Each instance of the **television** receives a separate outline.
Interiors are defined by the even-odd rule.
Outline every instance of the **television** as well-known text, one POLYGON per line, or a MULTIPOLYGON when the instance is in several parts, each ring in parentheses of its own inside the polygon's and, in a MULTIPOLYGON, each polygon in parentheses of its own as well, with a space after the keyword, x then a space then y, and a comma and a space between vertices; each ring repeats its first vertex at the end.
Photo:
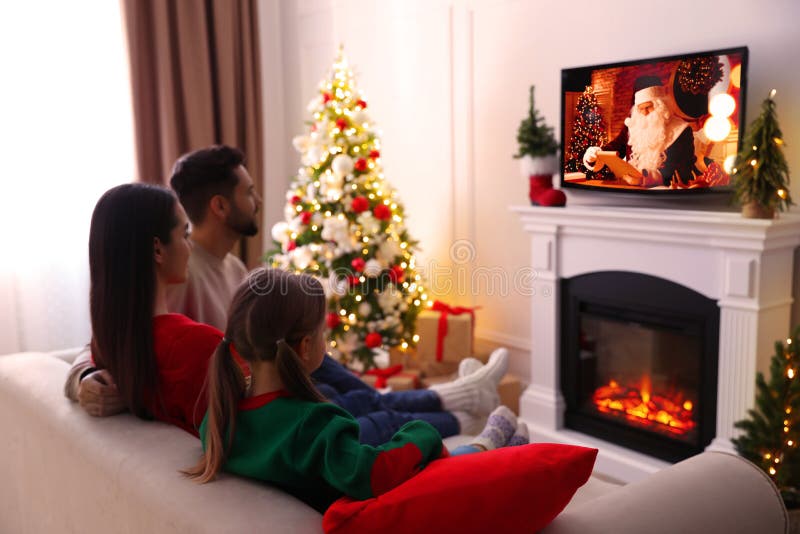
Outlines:
POLYGON ((742 141, 742 128, 745 112, 748 49, 739 47, 562 70, 561 111, 561 146, 560 173, 562 187, 588 190, 663 195, 680 195, 731 191, 731 172, 742 141))

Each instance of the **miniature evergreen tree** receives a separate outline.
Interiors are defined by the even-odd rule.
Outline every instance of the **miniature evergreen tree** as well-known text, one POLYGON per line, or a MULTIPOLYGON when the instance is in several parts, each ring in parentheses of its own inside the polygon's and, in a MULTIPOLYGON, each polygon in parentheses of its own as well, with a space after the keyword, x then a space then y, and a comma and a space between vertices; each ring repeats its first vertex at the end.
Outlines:
POLYGON ((735 177, 735 197, 742 205, 754 202, 770 211, 777 207, 780 211, 793 204, 789 191, 789 171, 783 151, 784 143, 776 115, 773 89, 763 103, 761 115, 752 122, 737 158, 733 173, 735 177))
POLYGON ((771 360, 769 383, 759 371, 756 380, 756 406, 748 412, 748 417, 735 423, 735 427, 744 431, 741 436, 732 440, 739 454, 762 468, 777 485, 788 507, 800 507, 800 377, 800 327, 796 327, 792 338, 786 340, 786 345, 780 341, 775 342, 775 353, 771 360))
POLYGON ((403 349, 416 344, 416 318, 428 299, 416 270, 414 253, 417 242, 410 237, 404 222, 404 208, 394 188, 385 180, 381 164, 380 141, 367 111, 367 103, 356 85, 353 74, 341 49, 328 78, 320 81, 319 92, 307 107, 312 116, 307 134, 295 137, 293 144, 301 154, 302 165, 287 191, 284 219, 271 229, 276 248, 268 253, 267 258, 272 266, 311 274, 319 278, 326 292, 328 311, 326 319, 333 354, 357 370, 374 366, 375 349, 399 346, 403 349))
POLYGON ((613 174, 605 167, 597 173, 587 170, 583 164, 583 157, 586 150, 590 147, 595 146, 602 147, 607 141, 602 113, 592 86, 587 86, 579 98, 575 110, 575 118, 572 135, 567 152, 566 172, 584 172, 588 178, 613 178, 613 174))
POLYGON ((535 107, 534 94, 535 87, 531 85, 530 90, 529 115, 521 121, 518 131, 517 138, 519 145, 519 152, 513 157, 521 158, 527 155, 533 157, 541 157, 555 154, 558 148, 558 144, 555 140, 553 133, 553 128, 545 124, 543 119, 535 107))

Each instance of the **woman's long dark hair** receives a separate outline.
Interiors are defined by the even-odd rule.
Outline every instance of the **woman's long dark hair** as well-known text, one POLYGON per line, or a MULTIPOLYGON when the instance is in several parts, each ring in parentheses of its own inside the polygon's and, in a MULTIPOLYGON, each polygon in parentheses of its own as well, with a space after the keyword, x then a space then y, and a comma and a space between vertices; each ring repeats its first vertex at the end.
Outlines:
POLYGON ((109 190, 99 199, 92 216, 89 240, 90 285, 90 310, 92 330, 92 355, 97 366, 108 370, 115 379, 120 394, 132 413, 140 417, 151 417, 146 408, 146 399, 156 393, 157 367, 154 353, 152 324, 156 289, 156 271, 154 259, 154 241, 156 237, 164 244, 170 243, 170 231, 179 223, 175 214, 176 198, 172 192, 162 187, 138 183, 120 185, 109 190))
POLYGON ((254 270, 237 290, 230 308, 225 338, 215 351, 208 368, 208 407, 205 438, 205 452, 199 463, 183 472, 201 483, 213 480, 223 464, 234 435, 237 406, 244 393, 244 381, 231 352, 231 342, 242 359, 251 362, 260 360, 274 362, 284 388, 295 397, 319 403, 325 399, 314 386, 295 349, 305 336, 314 336, 322 326, 326 305, 323 288, 318 280, 306 274, 293 274, 276 269, 262 269, 254 270))

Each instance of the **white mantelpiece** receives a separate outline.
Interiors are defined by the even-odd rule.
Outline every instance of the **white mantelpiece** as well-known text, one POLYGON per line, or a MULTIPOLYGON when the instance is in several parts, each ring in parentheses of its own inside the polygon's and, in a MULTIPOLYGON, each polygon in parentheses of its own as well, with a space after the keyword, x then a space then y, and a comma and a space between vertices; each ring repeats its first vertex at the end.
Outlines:
POLYGON ((563 428, 564 401, 559 387, 559 279, 599 271, 630 271, 656 276, 684 285, 716 301, 720 308, 720 323, 716 436, 709 449, 732 451, 733 422, 742 418, 753 404, 756 370, 766 371, 775 340, 786 336, 790 328, 794 249, 800 245, 800 217, 788 214, 774 220, 743 219, 738 213, 613 207, 570 206, 561 208, 517 206, 510 208, 519 215, 531 242, 531 265, 537 272, 535 294, 531 298, 531 381, 521 400, 521 416, 528 424, 535 439, 575 442, 599 448, 598 469, 611 476, 627 481, 638 479, 666 465, 662 461, 563 428))

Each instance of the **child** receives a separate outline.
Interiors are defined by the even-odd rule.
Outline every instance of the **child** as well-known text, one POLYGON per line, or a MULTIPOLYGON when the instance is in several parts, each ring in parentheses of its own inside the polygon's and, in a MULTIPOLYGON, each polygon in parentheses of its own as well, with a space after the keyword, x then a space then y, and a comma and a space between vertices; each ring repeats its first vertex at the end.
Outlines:
MULTIPOLYGON (((375 447, 359 443, 359 426, 355 419, 341 408, 325 401, 310 379, 310 374, 321 364, 325 350, 325 298, 321 284, 312 276, 291 274, 280 270, 258 269, 237 290, 232 303, 225 336, 212 357, 208 371, 208 411, 199 431, 205 452, 197 465, 185 472, 200 482, 210 482, 223 467, 231 473, 259 479, 275 484, 322 512, 342 495, 365 499, 382 494, 408 479, 431 461, 447 454, 437 430, 424 421, 412 421, 406 424, 385 444, 375 447), (248 391, 231 351, 233 347, 250 366, 252 383, 248 391)), ((466 452, 503 446, 514 437, 517 424, 514 415, 505 408, 492 413, 486 430, 466 452)))

